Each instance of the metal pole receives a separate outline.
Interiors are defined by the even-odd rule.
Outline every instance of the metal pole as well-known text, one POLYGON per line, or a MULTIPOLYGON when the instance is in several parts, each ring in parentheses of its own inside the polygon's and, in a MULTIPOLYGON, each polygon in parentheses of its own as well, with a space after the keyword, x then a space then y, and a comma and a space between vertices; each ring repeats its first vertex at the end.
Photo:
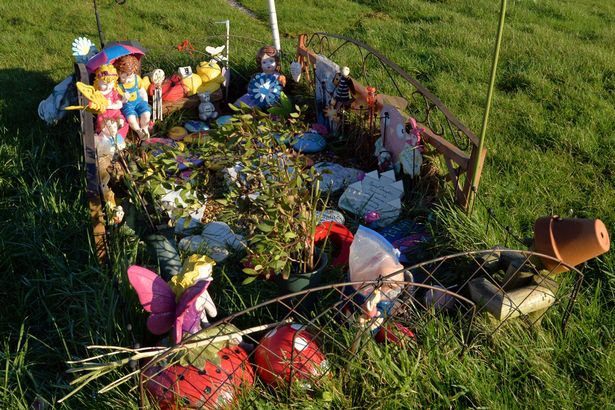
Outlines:
POLYGON ((275 3, 275 0, 268 0, 270 16, 270 21, 272 32, 274 47, 279 51, 281 50, 277 18, 275 3))
MULTIPOLYGON (((491 70, 490 84, 489 85, 486 104, 479 141, 478 152, 474 165, 473 173, 471 182, 470 199, 469 203, 472 203, 476 194, 476 188, 474 184, 478 176, 479 169, 479 165, 484 147, 489 116, 491 107, 497 68, 502 37, 504 27, 507 4, 507 0, 501 0, 500 18, 499 22, 495 48, 494 48, 492 65, 491 70)), ((467 209, 471 209, 470 205, 467 209)))
POLYGON ((95 13, 96 20, 98 31, 100 43, 100 47, 102 51, 103 47, 104 49, 105 43, 102 28, 98 11, 96 0, 93 0, 93 2, 95 13))

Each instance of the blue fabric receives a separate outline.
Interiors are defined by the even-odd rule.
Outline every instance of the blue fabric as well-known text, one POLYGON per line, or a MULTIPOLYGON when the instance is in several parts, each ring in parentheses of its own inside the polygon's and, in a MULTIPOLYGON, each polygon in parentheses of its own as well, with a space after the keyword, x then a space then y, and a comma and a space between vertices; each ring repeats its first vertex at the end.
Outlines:
POLYGON ((138 117, 140 117, 143 113, 147 112, 151 113, 151 109, 147 102, 143 100, 138 100, 134 102, 125 102, 121 110, 125 117, 127 118, 131 115, 138 117))

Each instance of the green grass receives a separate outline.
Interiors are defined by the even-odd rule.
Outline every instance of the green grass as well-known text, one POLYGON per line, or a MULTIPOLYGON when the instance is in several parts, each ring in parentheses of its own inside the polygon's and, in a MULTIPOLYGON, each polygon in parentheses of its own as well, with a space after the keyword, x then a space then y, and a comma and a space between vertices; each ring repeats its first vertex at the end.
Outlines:
MULTIPOLYGON (((100 270, 92 254, 77 122, 73 116, 48 129, 36 116, 37 105, 72 69, 70 42, 82 34, 98 42, 92 2, 59 0, 54 2, 26 1, 0 3, 0 165, 0 264, 2 275, 0 318, 0 408, 27 408, 36 401, 60 408, 55 402, 69 391, 66 360, 85 357, 87 344, 133 345, 144 340, 143 317, 124 279, 127 260, 120 255, 112 270, 100 270)), ((615 176, 610 168, 615 151, 612 123, 615 116, 615 3, 596 0, 510 1, 491 119, 487 135, 488 155, 480 188, 482 201, 519 237, 530 236, 534 218, 553 213, 565 216, 599 217, 612 232, 615 225, 615 176)), ((615 346, 615 255, 611 252, 588 265, 585 282, 565 335, 557 329, 559 310, 531 333, 512 326, 460 358, 443 352, 417 357, 415 352, 391 363, 385 358, 370 359, 376 372, 394 378, 378 391, 379 376, 354 374, 349 386, 331 385, 332 401, 316 398, 316 408, 408 408, 488 407, 493 408, 606 408, 614 403, 615 346), (405 370, 395 374, 395 365, 405 370)), ((427 85, 474 133, 479 134, 498 13, 498 3, 485 0, 279 1, 277 11, 284 49, 291 55, 297 33, 321 30, 346 35, 368 43, 427 85)), ((162 60, 164 51, 188 37, 198 49, 210 43, 204 37, 224 32, 212 22, 230 18, 232 33, 266 42, 270 39, 266 2, 250 0, 241 2, 256 13, 258 20, 228 6, 225 1, 181 2, 129 0, 123 7, 108 0, 99 2, 106 39, 138 39, 162 60)), ((445 204, 433 214, 449 248, 466 250, 505 242, 506 236, 502 230, 484 231, 486 212, 479 205, 472 221, 445 204)), ((101 396, 88 387, 66 403, 65 408, 137 408, 137 395, 122 388, 101 396)), ((237 41, 230 53, 238 69, 249 73, 258 41, 237 41)), ((231 273, 217 282, 222 288, 227 280, 239 283, 231 273)), ((309 407, 303 399, 288 407, 309 407)), ((235 294, 230 285, 223 295, 235 294)), ((260 408, 273 408, 261 401, 260 408)))

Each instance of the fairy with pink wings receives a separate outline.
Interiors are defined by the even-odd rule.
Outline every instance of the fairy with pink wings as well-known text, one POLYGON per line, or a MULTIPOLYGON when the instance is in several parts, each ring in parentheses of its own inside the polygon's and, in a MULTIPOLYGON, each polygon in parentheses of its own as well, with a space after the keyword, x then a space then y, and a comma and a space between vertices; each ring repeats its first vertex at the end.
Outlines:
POLYGON ((138 295, 140 303, 150 315, 147 321, 147 327, 150 332, 156 335, 161 335, 173 329, 173 337, 176 344, 181 342, 183 335, 196 333, 203 328, 202 323, 208 323, 208 317, 214 317, 218 314, 216 308, 207 289, 212 280, 211 275, 211 266, 216 263, 211 260, 204 265, 188 260, 184 267, 184 272, 176 276, 168 283, 157 274, 145 268, 134 265, 128 268, 128 279, 138 295), (185 269, 191 262, 194 269, 185 269))

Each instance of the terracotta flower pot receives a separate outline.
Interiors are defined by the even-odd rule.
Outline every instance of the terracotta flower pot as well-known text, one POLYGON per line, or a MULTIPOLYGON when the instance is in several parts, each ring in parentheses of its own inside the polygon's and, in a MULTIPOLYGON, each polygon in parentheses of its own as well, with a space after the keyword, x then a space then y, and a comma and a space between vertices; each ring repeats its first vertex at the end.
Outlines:
MULTIPOLYGON (((603 222, 598 219, 563 219, 556 216, 551 216, 537 219, 534 226, 534 250, 539 253, 546 254, 560 260, 569 265, 575 266, 607 252, 610 247, 610 242, 608 232, 603 222)), ((567 267, 545 258, 541 259, 546 268, 556 273, 568 271, 567 267)))

